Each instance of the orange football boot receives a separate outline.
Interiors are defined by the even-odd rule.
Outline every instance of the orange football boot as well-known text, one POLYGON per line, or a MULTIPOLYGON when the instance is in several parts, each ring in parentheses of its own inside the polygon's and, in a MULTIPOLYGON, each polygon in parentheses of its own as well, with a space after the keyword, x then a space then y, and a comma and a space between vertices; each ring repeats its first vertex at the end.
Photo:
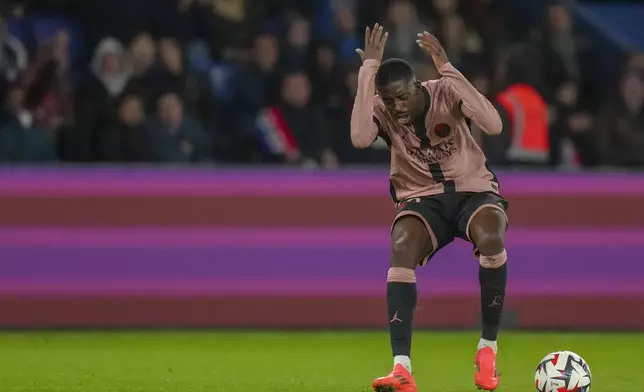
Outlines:
POLYGON ((389 375, 375 379, 372 384, 372 386, 375 392, 417 392, 418 390, 412 375, 408 372, 406 368, 400 364, 396 364, 389 375))
POLYGON ((485 347, 477 351, 475 362, 476 371, 475 376, 475 383, 479 390, 493 391, 498 388, 499 382, 499 377, 496 368, 496 353, 492 347, 485 347))

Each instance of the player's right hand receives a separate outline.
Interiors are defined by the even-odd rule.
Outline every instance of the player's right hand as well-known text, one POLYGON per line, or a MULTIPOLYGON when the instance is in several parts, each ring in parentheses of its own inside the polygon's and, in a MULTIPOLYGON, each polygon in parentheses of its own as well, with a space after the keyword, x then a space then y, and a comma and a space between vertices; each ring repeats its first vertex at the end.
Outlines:
POLYGON ((376 23, 371 30, 367 25, 365 35, 365 47, 364 51, 360 49, 356 49, 356 51, 363 61, 371 59, 381 62, 382 60, 385 46, 388 36, 388 32, 383 32, 383 26, 376 23))

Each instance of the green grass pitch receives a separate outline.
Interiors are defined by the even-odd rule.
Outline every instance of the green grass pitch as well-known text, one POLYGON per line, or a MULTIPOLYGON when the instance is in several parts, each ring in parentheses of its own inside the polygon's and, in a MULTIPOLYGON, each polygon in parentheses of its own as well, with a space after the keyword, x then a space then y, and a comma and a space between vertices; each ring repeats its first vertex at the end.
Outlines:
MULTIPOLYGON (((0 392, 181 392, 310 392, 369 391, 372 378, 387 373, 391 367, 387 333, 379 332, 143 332, 0 332, 0 392)), ((571 350, 580 354, 588 361, 594 376, 592 392, 644 392, 644 334, 620 334, 536 333, 519 332, 501 334, 499 365, 503 381, 498 392, 533 392, 533 371, 539 360, 550 351, 571 350)), ((473 357, 478 334, 471 332, 417 332, 414 336, 413 364, 420 392, 473 392, 473 357)))

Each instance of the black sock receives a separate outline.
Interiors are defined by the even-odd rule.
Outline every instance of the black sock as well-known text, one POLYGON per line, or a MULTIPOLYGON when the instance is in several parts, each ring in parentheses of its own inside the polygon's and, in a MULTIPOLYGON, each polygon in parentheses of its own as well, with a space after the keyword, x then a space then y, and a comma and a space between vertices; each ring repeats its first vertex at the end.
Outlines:
POLYGON ((491 341, 496 341, 499 330, 505 297, 507 278, 507 268, 505 263, 501 268, 489 268, 479 267, 479 279, 481 290, 481 297, 482 333, 482 338, 491 341))
POLYGON ((403 355, 410 356, 413 321, 414 313, 417 301, 417 292, 416 283, 387 282, 387 304, 389 319, 389 326, 391 346, 393 356, 403 355))

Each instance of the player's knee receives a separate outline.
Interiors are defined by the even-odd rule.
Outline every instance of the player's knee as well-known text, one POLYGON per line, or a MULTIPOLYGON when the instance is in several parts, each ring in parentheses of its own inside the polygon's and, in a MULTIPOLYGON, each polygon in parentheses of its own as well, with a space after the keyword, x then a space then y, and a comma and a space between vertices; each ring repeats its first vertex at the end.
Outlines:
POLYGON ((413 238, 408 232, 403 232, 393 238, 391 260, 391 267, 399 267, 411 269, 415 269, 419 261, 418 252, 414 249, 417 248, 417 244, 414 244, 413 238))
POLYGON ((392 232, 392 250, 390 264, 391 267, 399 267, 411 269, 415 269, 423 258, 431 252, 432 245, 425 224, 418 218, 414 216, 403 216, 395 222, 392 232))
POLYGON ((475 244, 480 254, 484 256, 492 256, 500 254, 504 251, 504 241, 503 236, 499 233, 492 231, 490 232, 486 231, 482 231, 484 232, 478 233, 475 244))

